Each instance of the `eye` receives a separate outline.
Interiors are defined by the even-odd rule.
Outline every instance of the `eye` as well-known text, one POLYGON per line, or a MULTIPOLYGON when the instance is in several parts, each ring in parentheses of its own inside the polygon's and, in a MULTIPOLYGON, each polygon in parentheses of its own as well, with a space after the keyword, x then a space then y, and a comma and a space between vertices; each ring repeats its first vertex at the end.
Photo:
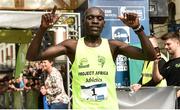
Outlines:
POLYGON ((104 20, 104 17, 102 16, 98 16, 97 19, 101 21, 102 20, 104 20))
POLYGON ((87 20, 91 20, 95 17, 91 16, 87 16, 86 18, 87 20))

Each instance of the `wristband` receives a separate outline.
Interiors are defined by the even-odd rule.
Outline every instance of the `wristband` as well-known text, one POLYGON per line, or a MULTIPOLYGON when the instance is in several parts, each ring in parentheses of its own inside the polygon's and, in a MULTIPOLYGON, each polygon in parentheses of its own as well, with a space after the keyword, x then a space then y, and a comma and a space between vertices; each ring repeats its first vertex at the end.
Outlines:
POLYGON ((144 27, 141 25, 140 24, 137 28, 133 28, 133 29, 135 32, 139 32, 144 30, 144 27))

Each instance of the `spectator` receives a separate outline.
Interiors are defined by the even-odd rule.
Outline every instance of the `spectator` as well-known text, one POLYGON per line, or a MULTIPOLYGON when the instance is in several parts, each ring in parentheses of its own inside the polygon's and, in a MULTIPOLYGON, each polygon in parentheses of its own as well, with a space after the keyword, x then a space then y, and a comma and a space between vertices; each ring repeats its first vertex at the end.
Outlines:
POLYGON ((15 85, 14 83, 15 89, 16 91, 20 91, 24 90, 24 84, 21 76, 17 78, 16 79, 15 85))
POLYGON ((22 78, 24 85, 24 89, 27 90, 27 91, 31 89, 32 88, 28 85, 29 83, 29 81, 26 76, 22 76, 22 78))
POLYGON ((41 89, 41 93, 43 93, 43 95, 46 95, 48 103, 50 107, 50 109, 67 109, 68 107, 68 103, 70 99, 69 98, 65 92, 64 88, 63 81, 61 74, 56 68, 52 66, 53 62, 49 60, 44 60, 42 61, 43 65, 43 70, 48 73, 47 78, 45 81, 45 88, 41 89))
POLYGON ((161 52, 160 51, 159 46, 158 48, 157 38, 153 35, 149 37, 149 39, 151 42, 153 46, 156 51, 157 56, 156 61, 144 61, 142 72, 142 76, 138 83, 139 84, 135 84, 131 85, 131 89, 136 92, 137 91, 142 87, 140 86, 151 86, 162 87, 166 87, 167 85, 166 81, 165 79, 161 80, 163 81, 157 82, 154 81, 152 75, 153 77, 153 72, 158 72, 159 74, 159 71, 168 60, 165 55, 161 52))
MULTIPOLYGON (((161 73, 156 73, 156 71, 153 75, 153 79, 157 82, 160 82, 161 80, 166 79, 168 87, 169 86, 180 86, 180 73, 179 75, 180 71, 180 37, 178 32, 170 32, 168 33, 167 33, 163 35, 162 35, 161 39, 163 40, 165 45, 164 46, 166 50, 167 50, 170 55, 170 59, 162 68, 160 72, 161 73)), ((178 105, 179 107, 180 105, 180 98, 178 98, 178 105)), ((180 93, 178 90, 177 94, 177 98, 178 97, 180 96, 179 93, 180 93)))
POLYGON ((30 45, 26 56, 28 60, 37 60, 48 59, 53 58, 60 55, 67 55, 72 63, 73 64, 71 69, 72 71, 72 95, 73 99, 72 104, 73 102, 72 108, 75 109, 119 109, 118 104, 116 92, 115 79, 115 61, 118 54, 121 54, 131 58, 143 60, 154 60, 156 57, 155 51, 153 48, 151 43, 144 33, 143 28, 140 24, 137 14, 133 13, 124 13, 123 16, 119 16, 118 18, 129 27, 133 28, 135 32, 138 36, 142 46, 142 49, 137 47, 131 46, 126 43, 120 41, 114 40, 108 40, 100 36, 104 26, 105 22, 104 20, 105 14, 100 8, 96 7, 91 7, 85 11, 83 22, 84 27, 86 35, 78 40, 74 39, 69 39, 65 40, 57 45, 51 47, 47 49, 41 53, 40 48, 42 39, 44 34, 47 30, 49 28, 57 21, 59 17, 55 14, 56 8, 53 9, 52 13, 48 13, 42 16, 41 24, 39 30, 30 45))
POLYGON ((49 105, 47 101, 46 94, 46 89, 44 85, 43 84, 40 88, 40 92, 41 92, 40 96, 42 96, 42 100, 41 100, 43 103, 43 109, 49 109, 49 105))

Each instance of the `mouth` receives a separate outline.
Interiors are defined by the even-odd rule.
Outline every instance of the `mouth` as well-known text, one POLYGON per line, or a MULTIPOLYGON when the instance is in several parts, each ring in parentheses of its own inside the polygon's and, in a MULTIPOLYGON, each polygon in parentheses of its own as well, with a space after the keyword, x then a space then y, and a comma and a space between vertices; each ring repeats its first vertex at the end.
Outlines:
POLYGON ((92 26, 91 25, 90 30, 95 31, 100 31, 100 28, 96 26, 92 26))

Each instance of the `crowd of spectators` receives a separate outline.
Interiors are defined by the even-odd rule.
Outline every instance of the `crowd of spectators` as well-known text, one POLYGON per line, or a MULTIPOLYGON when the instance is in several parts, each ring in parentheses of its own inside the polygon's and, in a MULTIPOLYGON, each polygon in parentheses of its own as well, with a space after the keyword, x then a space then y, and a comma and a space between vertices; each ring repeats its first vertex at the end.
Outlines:
MULTIPOLYGON (((41 95, 40 90, 42 85, 44 85, 44 82, 47 76, 48 75, 44 72, 43 71, 42 66, 42 62, 38 61, 36 62, 31 63, 27 66, 26 66, 22 72, 19 77, 14 77, 11 75, 7 75, 2 79, 0 79, 0 95, 2 95, 7 92, 9 93, 13 93, 14 91, 18 91, 27 92, 31 90, 39 92, 38 93, 40 97, 41 95)), ((63 73, 62 76, 65 77, 66 69, 66 64, 62 64, 60 65, 60 69, 59 71, 63 73)), ((40 102, 41 104, 43 103, 41 102, 40 102)), ((67 88, 66 86, 65 88, 67 88)), ((42 101, 41 99, 40 101, 42 101)), ((41 106, 40 108, 42 108, 41 106)))
MULTIPOLYGON (((21 75, 20 76, 16 78, 10 75, 5 76, 4 78, 0 80, 0 93, 2 93, 6 91, 12 91, 16 90, 14 91, 26 90, 35 89, 40 90, 40 86, 43 85, 44 82, 47 76, 48 75, 44 72, 42 70, 41 62, 37 62, 33 63, 29 65, 23 70, 21 75)), ((59 71, 63 73, 65 73, 65 70, 66 68, 64 64, 62 64, 59 71)))
POLYGON ((42 83, 44 79, 46 74, 42 72, 42 69, 40 65, 41 65, 40 62, 37 62, 32 65, 28 65, 22 72, 19 77, 12 77, 9 75, 8 75, 1 80, 1 85, 6 85, 1 87, 1 91, 2 93, 6 91, 15 91, 26 90, 35 89, 39 90, 39 87, 41 83, 42 83))

